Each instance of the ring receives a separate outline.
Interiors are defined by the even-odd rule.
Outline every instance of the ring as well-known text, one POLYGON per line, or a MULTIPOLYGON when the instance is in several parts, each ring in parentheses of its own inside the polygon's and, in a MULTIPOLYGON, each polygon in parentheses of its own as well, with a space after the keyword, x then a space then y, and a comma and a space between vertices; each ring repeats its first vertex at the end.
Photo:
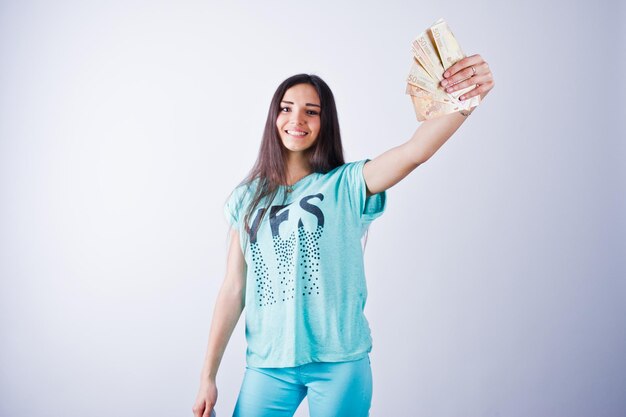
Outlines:
POLYGON ((471 67, 473 71, 473 75, 472 76, 476 75, 476 71, 474 67, 475 66, 471 66, 471 67))

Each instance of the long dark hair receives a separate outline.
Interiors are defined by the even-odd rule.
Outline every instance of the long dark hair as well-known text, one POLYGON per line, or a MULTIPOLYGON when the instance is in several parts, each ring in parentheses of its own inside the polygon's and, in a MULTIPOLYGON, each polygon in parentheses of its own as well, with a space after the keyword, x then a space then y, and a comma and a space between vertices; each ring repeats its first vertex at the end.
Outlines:
MULTIPOLYGON (((287 183, 286 160, 288 151, 282 143, 276 124, 285 92, 290 88, 299 84, 308 84, 314 87, 320 99, 320 131, 315 143, 304 152, 313 172, 326 173, 335 168, 344 164, 343 149, 336 106, 333 94, 330 88, 319 76, 307 74, 297 74, 286 79, 277 88, 272 98, 269 109, 257 159, 250 172, 238 186, 247 185, 249 188, 253 181, 258 180, 255 191, 244 217, 244 226, 248 236, 250 231, 250 220, 259 203, 264 200, 269 202, 273 201, 279 190, 279 186, 287 183)), ((260 217, 259 222, 264 218, 265 210, 260 217)))

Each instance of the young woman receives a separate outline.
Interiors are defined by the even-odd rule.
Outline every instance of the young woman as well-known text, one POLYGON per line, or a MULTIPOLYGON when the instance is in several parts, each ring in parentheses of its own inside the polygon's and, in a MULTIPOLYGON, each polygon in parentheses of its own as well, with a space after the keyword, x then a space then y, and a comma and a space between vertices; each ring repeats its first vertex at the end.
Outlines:
MULTIPOLYGON (((376 158, 345 163, 333 93, 323 80, 314 75, 298 74, 280 84, 271 102, 258 158, 249 175, 235 189, 224 206, 225 215, 231 226, 226 275, 216 302, 199 392, 193 408, 194 417, 210 417, 217 400, 216 374, 227 344, 245 306, 246 312, 247 366, 234 412, 235 417, 292 416, 304 397, 308 396, 310 417, 368 416, 372 397, 372 377, 369 355, 372 347, 369 326, 363 312, 367 296, 361 241, 370 223, 382 214, 386 205, 386 191, 431 157, 460 126, 471 112, 458 112, 423 122, 409 141, 386 151, 376 158)), ((447 70, 442 85, 451 92, 477 84, 462 100, 479 94, 484 98, 495 85, 488 65, 478 54, 463 59, 447 70)))

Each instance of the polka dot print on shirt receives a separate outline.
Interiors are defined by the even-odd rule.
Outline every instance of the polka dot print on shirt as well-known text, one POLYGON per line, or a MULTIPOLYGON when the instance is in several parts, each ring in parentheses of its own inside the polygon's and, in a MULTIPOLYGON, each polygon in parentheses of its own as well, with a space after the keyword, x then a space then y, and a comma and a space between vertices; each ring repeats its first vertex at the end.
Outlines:
POLYGON ((294 299, 297 295, 308 296, 320 295, 321 289, 319 279, 320 252, 319 241, 323 233, 323 226, 319 225, 311 232, 307 231, 303 226, 299 224, 297 236, 295 231, 287 239, 283 239, 278 235, 273 236, 273 248, 277 258, 277 265, 275 273, 271 274, 257 243, 251 245, 252 258, 254 271, 256 278, 256 296, 258 305, 262 307, 275 304, 279 301, 286 302, 294 299), (295 269, 299 271, 300 283, 296 284, 295 269), (299 245, 298 251, 296 251, 296 245, 299 245), (278 294, 273 291, 276 287, 278 294))
POLYGON ((254 271, 256 278, 256 292, 259 305, 260 307, 276 303, 276 301, 272 287, 268 268, 264 260, 258 244, 254 242, 251 246, 252 257, 254 266, 254 271))
POLYGON ((318 225, 315 232, 308 232, 302 227, 298 228, 300 240, 303 244, 303 254, 300 265, 304 269, 301 278, 304 284, 302 291, 302 296, 320 294, 319 279, 319 266, 320 260, 319 239, 321 236, 323 231, 323 227, 318 225))
POLYGON ((273 236, 274 250, 278 257, 278 278, 280 281, 281 294, 280 295, 283 301, 294 298, 295 288, 295 281, 292 277, 295 264, 294 259, 294 255, 296 239, 295 233, 292 233, 288 240, 283 240, 277 235, 273 236))

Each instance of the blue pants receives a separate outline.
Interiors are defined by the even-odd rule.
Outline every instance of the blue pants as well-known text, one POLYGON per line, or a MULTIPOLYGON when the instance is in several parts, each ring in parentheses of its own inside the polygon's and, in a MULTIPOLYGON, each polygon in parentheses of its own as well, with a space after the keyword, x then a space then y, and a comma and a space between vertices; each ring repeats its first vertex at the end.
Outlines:
POLYGON ((359 360, 343 362, 313 362, 295 367, 277 368, 261 368, 247 366, 234 412, 233 417, 292 417, 304 397, 308 397, 309 417, 369 417, 372 393, 372 375, 369 355, 359 360))

